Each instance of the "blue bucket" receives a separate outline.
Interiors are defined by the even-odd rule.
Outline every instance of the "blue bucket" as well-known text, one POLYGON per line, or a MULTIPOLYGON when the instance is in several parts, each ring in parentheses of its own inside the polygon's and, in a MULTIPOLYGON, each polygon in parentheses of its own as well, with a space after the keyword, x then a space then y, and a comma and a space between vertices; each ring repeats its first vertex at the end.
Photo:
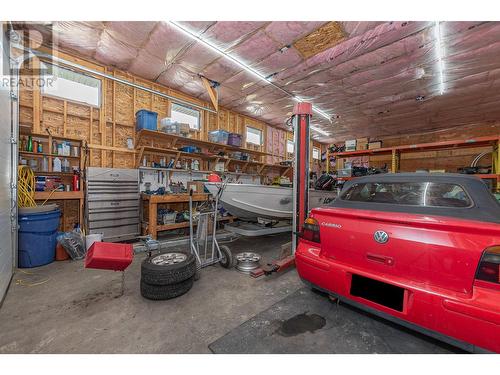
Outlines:
POLYGON ((55 254, 57 231, 61 214, 60 209, 48 212, 25 214, 19 214, 18 217, 19 228, 18 233, 18 262, 20 268, 28 268, 35 267, 51 263, 55 260, 55 254))

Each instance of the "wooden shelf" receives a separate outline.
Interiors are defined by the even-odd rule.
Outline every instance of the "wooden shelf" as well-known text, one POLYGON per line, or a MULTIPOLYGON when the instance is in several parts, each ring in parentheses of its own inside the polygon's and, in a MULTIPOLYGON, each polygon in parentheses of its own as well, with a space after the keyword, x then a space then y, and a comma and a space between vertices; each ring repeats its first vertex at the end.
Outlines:
POLYGON ((42 156, 51 157, 53 158, 58 157, 62 159, 66 158, 69 159, 80 159, 80 156, 73 156, 67 155, 69 156, 63 155, 59 155, 44 153, 40 153, 24 151, 19 151, 19 154, 33 156, 42 156))
POLYGON ((56 191, 52 193, 48 191, 43 191, 45 192, 35 192, 34 197, 35 200, 66 200, 75 199, 79 200, 84 198, 83 191, 72 191, 68 192, 64 191, 56 191))
POLYGON ((500 140, 500 136, 485 136, 483 137, 478 137, 473 139, 459 140, 446 141, 416 144, 405 145, 390 147, 368 150, 347 151, 329 154, 335 156, 340 157, 361 156, 379 154, 397 152, 407 152, 429 150, 434 150, 452 148, 472 147, 476 147, 492 145, 500 140))
POLYGON ((77 138, 68 136, 50 135, 43 133, 36 133, 30 132, 26 133, 22 132, 20 135, 28 136, 30 135, 34 138, 47 138, 51 137, 53 139, 59 140, 63 140, 76 143, 81 143, 84 141, 80 138, 77 138))
MULTIPOLYGON (((144 193, 140 194, 142 199, 150 202, 151 203, 159 204, 166 203, 174 203, 189 202, 189 194, 187 193, 176 194, 154 195, 144 193)), ((209 195, 210 194, 201 193, 199 194, 193 194, 192 198, 193 202, 198 202, 207 200, 209 195)))
POLYGON ((38 171, 33 171, 33 172, 36 176, 40 175, 47 176, 52 176, 50 175, 57 176, 72 176, 75 174, 72 172, 53 172, 44 171, 46 172, 38 171))
MULTIPOLYGON (((500 174, 462 174, 465 176, 471 176, 476 177, 482 179, 500 179, 500 174)), ((337 180, 346 181, 347 181, 360 177, 352 176, 350 177, 337 177, 337 180)), ((433 175, 433 173, 423 173, 423 175, 433 175)), ((444 172, 447 173, 457 173, 455 172, 444 172)), ((360 176, 363 177, 365 176, 360 176)))
POLYGON ((172 140, 176 143, 187 143, 200 146, 215 148, 222 150, 238 151, 260 156, 265 156, 272 155, 269 153, 245 148, 222 144, 206 141, 190 138, 180 136, 152 130, 142 129, 137 134, 137 138, 136 143, 140 148, 139 140, 144 137, 150 136, 156 138, 172 140))

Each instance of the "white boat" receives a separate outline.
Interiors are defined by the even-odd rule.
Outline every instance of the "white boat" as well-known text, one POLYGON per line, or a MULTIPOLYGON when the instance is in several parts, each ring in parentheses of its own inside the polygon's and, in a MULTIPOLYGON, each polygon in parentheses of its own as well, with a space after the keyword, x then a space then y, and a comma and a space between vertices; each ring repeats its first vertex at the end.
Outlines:
MULTIPOLYGON (((216 195, 221 187, 225 186, 220 198, 220 202, 224 209, 233 215, 241 219, 251 221, 257 221, 258 218, 264 218, 276 220, 292 220, 293 208, 292 188, 287 187, 247 184, 239 184, 205 183, 205 185, 212 195, 216 195)), ((311 209, 328 203, 334 199, 337 194, 333 191, 327 191, 309 190, 309 204, 311 209)))

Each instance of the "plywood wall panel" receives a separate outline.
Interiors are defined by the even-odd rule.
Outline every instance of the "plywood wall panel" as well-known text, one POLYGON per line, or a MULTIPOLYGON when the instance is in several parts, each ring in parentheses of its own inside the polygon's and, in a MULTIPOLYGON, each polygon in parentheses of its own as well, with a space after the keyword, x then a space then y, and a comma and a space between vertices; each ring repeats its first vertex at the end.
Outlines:
POLYGON ((30 107, 20 106, 19 113, 19 120, 20 124, 30 124, 30 126, 33 122, 33 109, 30 107))
POLYGON ((90 138, 90 127, 89 120, 71 115, 68 115, 66 122, 66 136, 75 138, 88 139, 90 138))
POLYGON ((117 123, 127 125, 134 126, 135 120, 133 96, 134 89, 132 87, 121 84, 115 82, 115 100, 116 102, 115 107, 115 111, 116 119, 112 119, 117 123))

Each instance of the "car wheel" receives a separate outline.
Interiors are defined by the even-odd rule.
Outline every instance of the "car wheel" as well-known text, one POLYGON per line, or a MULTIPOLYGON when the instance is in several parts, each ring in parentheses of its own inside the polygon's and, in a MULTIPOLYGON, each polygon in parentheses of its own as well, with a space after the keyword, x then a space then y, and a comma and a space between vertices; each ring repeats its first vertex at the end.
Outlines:
POLYGON ((168 285, 178 283, 193 277, 196 271, 196 258, 191 254, 178 251, 168 251, 155 255, 144 260, 141 265, 141 280, 145 283, 151 285, 168 285))
POLYGON ((194 280, 194 276, 181 282, 175 284, 165 285, 152 285, 148 284, 141 280, 140 287, 141 294, 144 298, 152 300, 165 300, 174 298, 182 295, 189 291, 192 288, 194 280))
POLYGON ((224 245, 220 245, 219 247, 221 252, 222 258, 221 256, 220 262, 221 266, 225 268, 229 268, 233 267, 234 263, 234 259, 230 250, 229 247, 228 247, 224 245))

